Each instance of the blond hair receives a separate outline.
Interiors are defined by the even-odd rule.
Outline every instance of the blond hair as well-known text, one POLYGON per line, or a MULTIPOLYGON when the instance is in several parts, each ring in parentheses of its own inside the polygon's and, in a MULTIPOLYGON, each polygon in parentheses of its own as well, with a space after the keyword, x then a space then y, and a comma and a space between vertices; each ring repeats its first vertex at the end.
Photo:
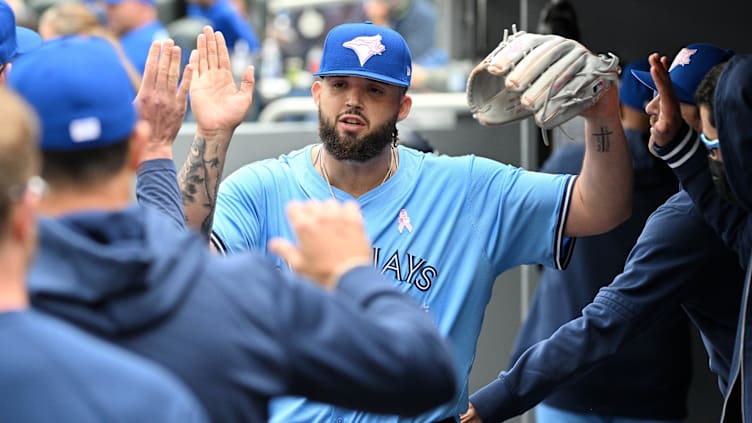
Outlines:
POLYGON ((139 90, 141 79, 140 74, 126 57, 117 38, 106 28, 100 24, 96 16, 88 7, 81 3, 70 2, 58 4, 47 9, 40 18, 39 27, 41 34, 47 39, 69 35, 77 35, 94 36, 106 39, 113 45, 127 72, 135 91, 139 90))
POLYGON ((7 227, 8 219, 14 198, 12 198, 15 189, 23 186, 33 175, 38 174, 40 170, 39 133, 39 123, 36 115, 32 108, 17 94, 6 87, 0 86, 0 140, 0 227, 3 233, 7 227))

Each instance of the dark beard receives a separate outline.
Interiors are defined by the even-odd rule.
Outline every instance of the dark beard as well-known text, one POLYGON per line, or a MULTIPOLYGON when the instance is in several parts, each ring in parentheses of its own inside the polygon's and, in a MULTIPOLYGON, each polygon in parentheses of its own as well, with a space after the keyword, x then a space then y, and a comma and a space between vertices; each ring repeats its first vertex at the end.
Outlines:
MULTIPOLYGON (((396 125, 397 121, 397 115, 395 114, 392 119, 376 129, 371 133, 359 138, 348 133, 343 136, 339 135, 336 129, 335 124, 328 121, 323 117, 319 110, 319 136, 325 147, 328 154, 332 155, 336 160, 350 160, 360 162, 365 162, 376 157, 383 152, 384 148, 389 145, 396 139, 397 133, 396 125)), ((352 114, 364 117, 356 111, 348 111, 347 114, 352 114)))

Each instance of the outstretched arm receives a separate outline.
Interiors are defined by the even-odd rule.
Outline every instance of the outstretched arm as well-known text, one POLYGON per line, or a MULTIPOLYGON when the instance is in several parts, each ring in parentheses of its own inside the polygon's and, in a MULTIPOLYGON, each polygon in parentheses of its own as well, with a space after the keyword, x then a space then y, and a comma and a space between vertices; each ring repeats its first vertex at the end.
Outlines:
MULTIPOLYGON (((530 409, 559 387, 585 373, 616 352, 654 323, 673 313, 681 313, 680 305, 689 293, 709 278, 720 278, 731 283, 733 278, 740 280, 743 275, 738 267, 734 268, 733 257, 701 217, 690 211, 688 199, 665 203, 650 218, 628 258, 624 271, 609 285, 600 290, 593 301, 583 309, 582 316, 563 325, 548 338, 533 345, 520 355, 512 367, 470 397, 473 406, 463 418, 462 422, 490 422, 503 421, 530 409)), ((733 339, 733 331, 728 335, 733 339)))
POLYGON ((181 229, 186 226, 177 180, 175 165, 172 159, 172 147, 185 115, 187 103, 187 97, 192 77, 193 69, 190 65, 186 66, 182 80, 179 84, 181 50, 171 39, 163 42, 156 41, 152 43, 147 59, 142 84, 134 101, 143 119, 149 122, 151 129, 151 134, 141 159, 141 164, 137 173, 136 196, 140 205, 152 208, 162 212, 173 220, 181 229))
POLYGON ((185 216, 189 226, 208 236, 211 228, 217 193, 222 176, 227 150, 235 129, 242 121, 251 105, 254 81, 253 67, 249 67, 244 71, 239 88, 233 79, 229 54, 224 37, 220 32, 215 32, 207 25, 197 39, 197 50, 193 51, 190 58, 190 65, 195 69, 191 84, 190 94, 192 111, 197 123, 197 130, 187 158, 179 174, 179 183, 182 193, 185 216))
POLYGON ((582 169, 573 189, 572 201, 566 223, 565 234, 569 236, 586 236, 606 232, 624 221, 631 215, 632 169, 631 158, 619 115, 618 94, 616 87, 610 87, 596 104, 581 114, 585 119, 586 150, 582 169))

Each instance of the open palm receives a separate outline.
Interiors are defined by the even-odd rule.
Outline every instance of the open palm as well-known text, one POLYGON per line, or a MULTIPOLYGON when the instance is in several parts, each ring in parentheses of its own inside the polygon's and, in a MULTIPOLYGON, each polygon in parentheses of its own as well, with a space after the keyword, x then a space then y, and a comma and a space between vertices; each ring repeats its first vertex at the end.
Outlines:
POLYGON ((232 131, 241 123, 252 103, 253 86, 254 84, 253 67, 249 67, 244 71, 239 88, 235 82, 232 74, 229 54, 224 37, 220 32, 213 32, 212 27, 206 26, 197 39, 197 49, 192 52, 190 58, 190 63, 194 70, 190 91, 191 108, 200 131, 210 133, 232 131))

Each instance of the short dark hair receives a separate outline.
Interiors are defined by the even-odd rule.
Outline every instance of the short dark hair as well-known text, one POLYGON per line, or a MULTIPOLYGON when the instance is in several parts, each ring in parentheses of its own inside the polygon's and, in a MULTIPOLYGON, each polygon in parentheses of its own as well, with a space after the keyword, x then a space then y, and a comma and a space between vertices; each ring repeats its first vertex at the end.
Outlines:
POLYGON ((698 87, 695 93, 695 97, 696 105, 699 107, 703 105, 708 107, 710 112, 709 116, 710 122, 715 127, 714 110, 714 95, 717 83, 727 63, 728 62, 721 62, 710 69, 703 78, 698 87))
POLYGON ((51 151, 43 152, 42 176, 51 186, 72 184, 79 185, 90 184, 94 181, 99 181, 113 176, 119 172, 125 165, 129 147, 129 142, 125 141, 86 150, 66 151, 55 152, 51 151))

